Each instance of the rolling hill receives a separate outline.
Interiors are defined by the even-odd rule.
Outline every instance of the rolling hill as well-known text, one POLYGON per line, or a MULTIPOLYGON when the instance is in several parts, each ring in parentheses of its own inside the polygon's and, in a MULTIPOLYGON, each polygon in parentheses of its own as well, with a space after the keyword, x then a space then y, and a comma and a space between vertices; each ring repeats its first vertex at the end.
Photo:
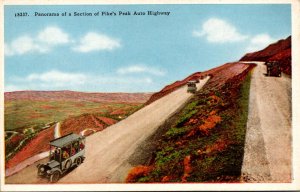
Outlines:
POLYGON ((15 92, 9 92, 5 93, 5 141, 6 167, 12 167, 24 160, 47 150, 49 141, 53 139, 55 122, 61 122, 62 135, 73 132, 78 134, 83 131, 87 134, 91 134, 98 131, 101 131, 107 127, 125 118, 137 110, 141 108, 143 103, 151 96, 151 93, 88 93, 68 91, 19 91, 15 92))

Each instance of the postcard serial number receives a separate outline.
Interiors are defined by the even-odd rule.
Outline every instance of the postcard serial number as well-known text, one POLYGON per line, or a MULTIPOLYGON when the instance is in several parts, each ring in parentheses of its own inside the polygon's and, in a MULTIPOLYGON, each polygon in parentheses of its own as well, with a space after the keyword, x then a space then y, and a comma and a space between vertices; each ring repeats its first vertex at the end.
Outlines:
POLYGON ((17 12, 19 13, 15 13, 15 17, 25 17, 30 15, 26 12, 17 12))

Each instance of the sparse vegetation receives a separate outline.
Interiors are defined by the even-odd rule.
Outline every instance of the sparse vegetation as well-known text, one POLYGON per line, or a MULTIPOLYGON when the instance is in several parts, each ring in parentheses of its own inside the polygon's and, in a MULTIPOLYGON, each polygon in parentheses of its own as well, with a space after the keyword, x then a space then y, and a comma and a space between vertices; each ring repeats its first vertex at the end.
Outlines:
POLYGON ((134 178, 136 180, 129 182, 234 182, 238 181, 241 171, 243 156, 245 137, 245 133, 248 111, 248 99, 251 75, 248 73, 253 66, 250 67, 226 80, 222 85, 215 83, 218 79, 209 83, 199 92, 192 99, 181 112, 177 115, 177 119, 163 135, 156 145, 155 158, 151 163, 144 166, 150 166, 153 168, 147 174, 141 175, 134 178))
MULTIPOLYGON (((75 118, 84 114, 94 116, 99 123, 104 125, 102 129, 112 124, 125 118, 139 109, 144 105, 136 103, 110 103, 102 102, 80 101, 36 101, 15 100, 11 101, 5 101, 5 129, 6 133, 5 140, 5 148, 6 162, 16 154, 33 139, 37 137, 42 130, 47 129, 54 126, 57 121, 62 122, 67 119, 71 118, 75 118), (122 116, 111 114, 117 110, 122 111, 122 116)), ((37 144, 42 148, 36 152, 42 151, 44 147, 42 143, 37 144)), ((88 124, 80 128, 86 128, 90 128, 88 124)), ((95 130, 99 131, 100 129, 95 130)), ((75 126, 75 128, 79 126, 75 126)))

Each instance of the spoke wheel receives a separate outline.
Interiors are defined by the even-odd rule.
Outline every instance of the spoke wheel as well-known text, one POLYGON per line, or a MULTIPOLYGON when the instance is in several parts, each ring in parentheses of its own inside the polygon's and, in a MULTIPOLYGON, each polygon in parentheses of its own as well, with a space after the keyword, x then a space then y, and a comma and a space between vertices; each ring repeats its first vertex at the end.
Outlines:
POLYGON ((60 172, 59 171, 55 171, 50 177, 50 182, 53 183, 57 182, 59 180, 60 176, 60 172))
POLYGON ((82 162, 81 156, 80 158, 79 156, 76 160, 76 165, 79 166, 82 162))
POLYGON ((65 169, 69 169, 70 168, 72 163, 71 164, 71 160, 68 160, 65 165, 65 169))

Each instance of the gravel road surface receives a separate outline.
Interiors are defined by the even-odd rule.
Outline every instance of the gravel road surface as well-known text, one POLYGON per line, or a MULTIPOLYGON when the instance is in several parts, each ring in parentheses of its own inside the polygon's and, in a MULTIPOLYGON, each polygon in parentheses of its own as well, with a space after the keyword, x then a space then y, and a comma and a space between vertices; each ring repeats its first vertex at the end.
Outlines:
POLYGON ((246 135, 245 151, 242 169, 242 182, 256 182, 260 183, 269 182, 283 182, 281 183, 291 182, 291 110, 291 78, 283 74, 283 77, 271 77, 265 76, 266 71, 266 67, 263 62, 255 62, 257 65, 253 72, 250 89, 249 110, 246 135))

